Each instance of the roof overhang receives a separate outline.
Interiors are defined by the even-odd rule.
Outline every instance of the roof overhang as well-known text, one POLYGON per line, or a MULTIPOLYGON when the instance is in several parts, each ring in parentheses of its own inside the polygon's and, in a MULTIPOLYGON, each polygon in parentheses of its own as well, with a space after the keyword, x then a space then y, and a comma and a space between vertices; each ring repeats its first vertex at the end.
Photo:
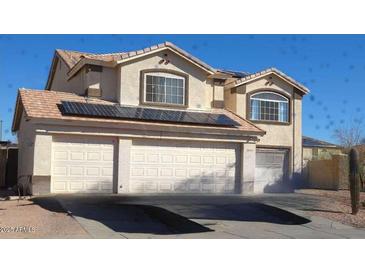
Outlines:
POLYGON ((216 74, 216 70, 207 64, 183 50, 171 43, 165 41, 165 43, 150 47, 145 49, 127 53, 122 53, 121 56, 122 59, 118 61, 107 61, 92 59, 94 58, 84 57, 76 64, 71 68, 67 74, 69 79, 76 75, 85 65, 89 64, 108 67, 115 67, 122 64, 136 60, 140 58, 166 50, 170 51, 203 70, 210 75, 216 74))
POLYGON ((112 62, 108 61, 97 60, 89 58, 84 57, 74 66, 68 71, 67 76, 68 76, 67 80, 69 80, 73 77, 86 65, 93 65, 100 66, 114 68, 117 64, 116 62, 112 62))
POLYGON ((240 86, 251 82, 268 76, 270 75, 274 75, 286 82, 294 87, 304 95, 308 94, 309 93, 309 89, 304 86, 293 79, 280 71, 274 68, 273 68, 266 70, 253 74, 247 76, 231 82, 226 85, 224 89, 228 89, 240 86))
POLYGON ((59 61, 60 56, 59 55, 57 52, 58 51, 55 51, 52 61, 50 70, 49 71, 47 80, 45 88, 47 90, 49 90, 51 86, 55 71, 56 68, 59 61))
POLYGON ((147 52, 142 53, 117 61, 117 64, 121 64, 134 60, 153 54, 159 52, 166 50, 169 50, 179 56, 191 63, 195 65, 206 72, 211 75, 217 72, 213 68, 187 53, 181 49, 177 49, 177 47, 168 44, 163 47, 154 49, 153 49, 147 52))
POLYGON ((22 107, 20 92, 18 91, 17 97, 15 105, 15 109, 12 124, 12 132, 14 132, 18 131, 23 111, 23 105, 22 107))
POLYGON ((65 128, 60 129, 60 125, 65 126, 69 126, 75 129, 75 132, 86 134, 89 132, 98 132, 102 135, 107 133, 107 129, 111 130, 112 134, 121 134, 122 130, 127 130, 136 134, 150 135, 152 132, 156 132, 158 136, 166 135, 167 136, 171 136, 171 134, 178 134, 183 137, 191 138, 191 134, 208 136, 220 136, 225 139, 234 141, 252 139, 258 140, 256 139, 264 134, 261 133, 245 130, 194 125, 182 125, 151 122, 135 121, 131 121, 125 120, 121 121, 111 120, 106 124, 105 121, 98 119, 75 119, 71 116, 66 118, 59 119, 51 118, 31 118, 34 124, 37 124, 37 128, 40 129, 52 128, 53 131, 57 130, 61 133, 65 134, 65 128))

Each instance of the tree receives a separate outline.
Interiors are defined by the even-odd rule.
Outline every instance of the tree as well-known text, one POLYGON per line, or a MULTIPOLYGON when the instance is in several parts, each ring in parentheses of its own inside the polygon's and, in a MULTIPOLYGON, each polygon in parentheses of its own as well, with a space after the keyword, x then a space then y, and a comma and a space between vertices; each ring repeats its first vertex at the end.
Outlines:
POLYGON ((338 143, 346 149, 349 149, 354 146, 357 145, 364 143, 365 139, 362 135, 362 124, 360 123, 354 123, 347 126, 343 126, 336 129, 335 129, 333 134, 334 138, 338 141, 338 143))

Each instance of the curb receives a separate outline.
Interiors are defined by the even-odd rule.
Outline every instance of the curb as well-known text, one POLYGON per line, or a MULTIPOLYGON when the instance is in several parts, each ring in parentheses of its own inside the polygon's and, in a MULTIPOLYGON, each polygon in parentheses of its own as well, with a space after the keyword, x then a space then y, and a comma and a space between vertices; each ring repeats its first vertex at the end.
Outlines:
MULTIPOLYGON (((306 214, 302 211, 295 209, 275 204, 276 203, 265 203, 265 204, 276 207, 289 212, 296 215, 300 216, 300 217, 308 219, 313 223, 316 221, 320 221, 320 224, 325 226, 331 229, 360 229, 355 227, 340 223, 341 222, 332 221, 332 220, 317 216, 314 216, 306 214)), ((309 225, 311 224, 306 224, 309 225)))
POLYGON ((32 198, 31 196, 8 196, 4 197, 0 197, 0 201, 7 201, 22 200, 28 200, 32 198))

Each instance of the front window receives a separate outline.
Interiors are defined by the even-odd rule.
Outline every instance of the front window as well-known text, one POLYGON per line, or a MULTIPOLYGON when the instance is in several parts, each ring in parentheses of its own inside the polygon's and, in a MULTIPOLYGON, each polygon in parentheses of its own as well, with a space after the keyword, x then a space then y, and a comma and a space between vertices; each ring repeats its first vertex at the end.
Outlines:
POLYGON ((250 116, 250 120, 264 121, 268 121, 289 122, 289 100, 285 97, 276 93, 272 92, 261 92, 257 93, 250 97, 250 106, 251 104, 250 111, 251 109, 250 116))
POLYGON ((181 105, 185 105, 185 78, 177 75, 165 73, 149 73, 145 75, 145 102, 172 104, 181 105))

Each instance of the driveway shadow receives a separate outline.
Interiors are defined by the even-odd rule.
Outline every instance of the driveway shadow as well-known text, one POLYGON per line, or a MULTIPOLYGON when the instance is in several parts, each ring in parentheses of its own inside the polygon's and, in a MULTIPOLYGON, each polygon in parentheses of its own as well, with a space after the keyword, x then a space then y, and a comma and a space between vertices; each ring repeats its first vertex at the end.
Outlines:
MULTIPOLYGON (((178 203, 172 198, 161 203, 155 204, 140 200, 141 199, 134 200, 130 197, 116 196, 108 197, 66 196, 57 197, 51 196, 45 197, 36 197, 32 198, 33 202, 46 209, 55 212, 65 212, 69 211, 73 216, 95 221, 100 223, 119 233, 144 233, 162 235, 197 233, 208 232, 213 230, 196 222, 198 220, 232 221, 253 222, 262 222, 286 225, 299 225, 309 223, 310 220, 281 209, 258 202, 248 202, 225 204, 208 203, 208 201, 205 197, 204 203, 178 203), (58 201, 59 199, 62 203, 62 207, 58 201)), ((189 201, 189 196, 185 198, 189 201)))
POLYGON ((273 206, 267 205, 262 203, 251 202, 247 203, 218 205, 199 205, 193 208, 187 213, 183 215, 191 219, 224 220, 229 221, 256 222, 262 222, 286 225, 302 225, 310 222, 310 220, 273 206))
POLYGON ((46 209, 55 212, 68 212, 74 216, 96 221, 101 223, 116 232, 123 233, 142 233, 166 235, 173 234, 182 234, 208 232, 213 230, 192 221, 185 217, 169 211, 163 208, 150 205, 128 204, 120 204, 109 202, 97 203, 85 203, 66 200, 61 206, 55 197, 34 197, 31 201, 46 209))

